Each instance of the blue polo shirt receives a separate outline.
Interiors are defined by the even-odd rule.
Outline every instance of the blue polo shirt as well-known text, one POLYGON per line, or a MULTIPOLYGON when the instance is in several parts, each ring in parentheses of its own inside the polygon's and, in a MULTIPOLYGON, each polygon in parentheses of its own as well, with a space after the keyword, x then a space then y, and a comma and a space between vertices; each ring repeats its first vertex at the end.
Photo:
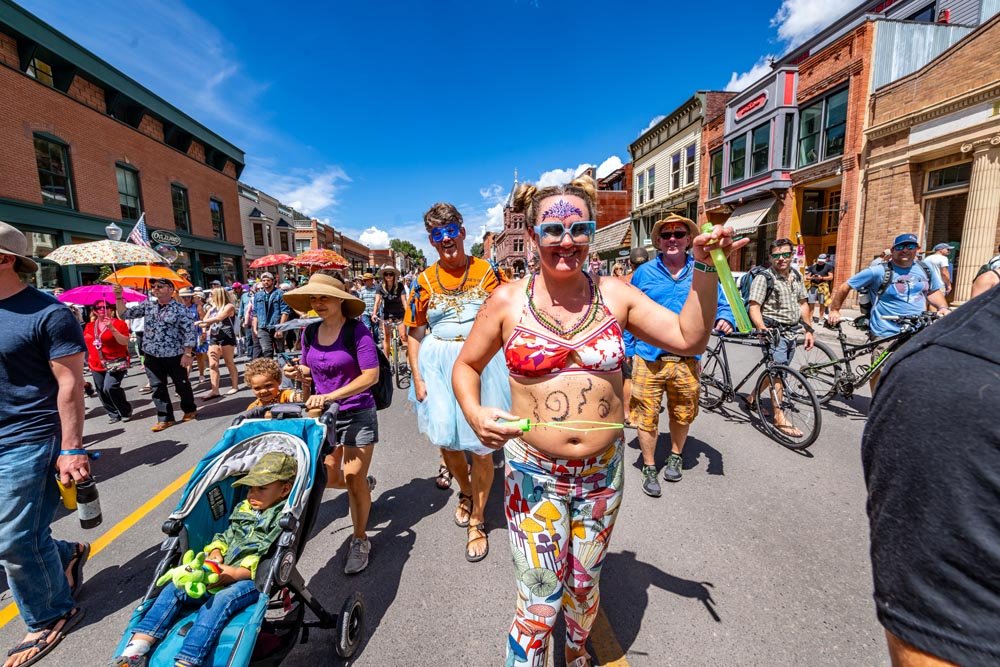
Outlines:
MULTIPOLYGON (((662 254, 658 254, 655 260, 644 263, 632 274, 632 284, 657 303, 679 314, 691 290, 694 267, 694 258, 689 254, 686 258, 685 266, 676 278, 667 270, 662 261, 662 254)), ((655 361, 662 355, 671 353, 643 341, 626 331, 624 337, 626 355, 630 356, 637 355, 647 361, 655 361)), ((715 320, 723 319, 735 326, 733 314, 720 285, 718 289, 718 308, 715 320)))

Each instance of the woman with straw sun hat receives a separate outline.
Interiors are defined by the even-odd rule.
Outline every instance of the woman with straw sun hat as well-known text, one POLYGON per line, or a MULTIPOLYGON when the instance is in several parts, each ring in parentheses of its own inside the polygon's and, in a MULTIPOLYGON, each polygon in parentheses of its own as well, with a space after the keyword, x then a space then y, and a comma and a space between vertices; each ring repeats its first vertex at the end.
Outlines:
POLYGON ((293 309, 303 312, 314 310, 323 321, 308 326, 303 334, 301 364, 285 366, 285 375, 294 380, 310 379, 314 391, 305 404, 309 409, 322 409, 327 403, 336 402, 340 405, 339 416, 327 435, 336 448, 325 462, 329 488, 347 489, 354 531, 347 557, 345 574, 356 574, 367 567, 371 546, 366 534, 374 478, 367 475, 378 436, 378 423, 374 399, 370 389, 379 379, 379 366, 375 343, 370 331, 357 320, 365 310, 365 302, 345 291, 343 283, 333 277, 317 273, 303 286, 284 293, 283 299, 293 309))

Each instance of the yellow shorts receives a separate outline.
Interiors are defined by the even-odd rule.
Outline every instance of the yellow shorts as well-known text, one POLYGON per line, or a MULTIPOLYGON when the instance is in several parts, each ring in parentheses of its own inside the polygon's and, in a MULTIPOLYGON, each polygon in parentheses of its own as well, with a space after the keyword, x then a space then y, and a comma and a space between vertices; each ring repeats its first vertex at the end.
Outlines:
POLYGON ((659 409, 666 392, 668 412, 670 419, 682 425, 687 425, 693 422, 698 413, 699 381, 698 362, 692 358, 683 358, 679 360, 665 360, 649 362, 636 355, 634 359, 633 382, 629 408, 631 421, 637 428, 647 432, 658 432, 659 409))

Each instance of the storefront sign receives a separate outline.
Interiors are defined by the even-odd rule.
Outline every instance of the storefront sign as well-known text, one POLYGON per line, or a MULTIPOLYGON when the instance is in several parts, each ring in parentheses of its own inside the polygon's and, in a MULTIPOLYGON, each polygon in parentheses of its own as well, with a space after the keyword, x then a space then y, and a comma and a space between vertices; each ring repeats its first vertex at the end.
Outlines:
POLYGON ((621 250, 618 252, 618 256, 621 257, 625 257, 629 255, 630 251, 626 249, 625 250, 621 250))
POLYGON ((202 267, 202 272, 207 275, 221 275, 228 272, 233 273, 233 265, 217 264, 213 264, 202 267))
POLYGON ((153 243, 160 243, 173 246, 181 246, 181 238, 175 233, 159 229, 154 229, 150 231, 150 238, 153 243))
POLYGON ((756 97, 748 101, 736 109, 735 114, 735 120, 739 121, 751 114, 762 109, 766 105, 768 97, 767 92, 763 91, 756 97))

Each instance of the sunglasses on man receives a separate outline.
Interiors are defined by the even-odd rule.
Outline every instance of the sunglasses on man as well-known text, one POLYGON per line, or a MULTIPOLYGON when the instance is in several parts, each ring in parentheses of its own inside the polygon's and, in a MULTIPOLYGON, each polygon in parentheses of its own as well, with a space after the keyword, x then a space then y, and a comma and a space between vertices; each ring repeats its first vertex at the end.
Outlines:
POLYGON ((771 253, 771 259, 790 259, 793 253, 790 251, 786 252, 776 253, 771 253))
POLYGON ((534 227, 538 237, 540 245, 551 246, 560 244, 566 233, 570 235, 572 242, 576 245, 587 245, 592 242, 596 229, 596 221, 576 221, 567 226, 560 222, 544 222, 534 227))
POLYGON ((915 250, 918 248, 918 244, 910 242, 911 243, 904 243, 894 246, 894 251, 904 251, 915 250))
POLYGON ((675 230, 673 231, 664 231, 659 234, 660 239, 665 240, 673 239, 678 240, 685 238, 689 235, 687 230, 675 230))
POLYGON ((435 227, 430 230, 430 236, 433 243, 440 243, 447 239, 453 239, 458 237, 461 232, 461 225, 457 223, 453 222, 439 227, 435 227))

